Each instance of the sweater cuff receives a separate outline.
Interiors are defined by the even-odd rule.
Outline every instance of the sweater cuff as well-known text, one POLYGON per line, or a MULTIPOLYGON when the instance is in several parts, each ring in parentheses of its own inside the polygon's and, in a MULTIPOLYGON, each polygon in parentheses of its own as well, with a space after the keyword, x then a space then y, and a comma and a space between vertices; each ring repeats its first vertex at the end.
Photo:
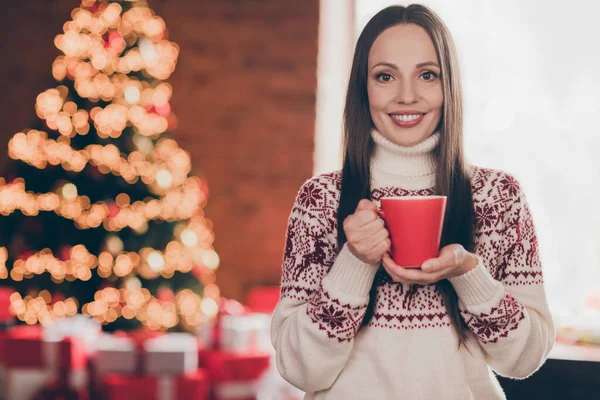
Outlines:
POLYGON ((379 264, 369 264, 365 263, 359 259, 348 249, 347 244, 345 244, 336 259, 327 276, 330 283, 344 293, 358 297, 367 297, 375 277, 379 264))
POLYGON ((502 284, 494 279, 485 267, 480 259, 478 265, 470 271, 461 275, 449 279, 455 290, 459 299, 466 305, 477 305, 484 304, 491 301, 496 297, 504 294, 504 288, 502 284))

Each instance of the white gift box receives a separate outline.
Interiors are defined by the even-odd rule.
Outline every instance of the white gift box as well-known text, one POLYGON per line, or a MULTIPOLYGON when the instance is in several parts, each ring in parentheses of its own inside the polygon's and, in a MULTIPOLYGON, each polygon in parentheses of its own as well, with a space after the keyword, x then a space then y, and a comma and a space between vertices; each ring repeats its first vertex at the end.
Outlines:
POLYGON ((102 332, 100 323, 91 318, 78 313, 77 315, 56 320, 43 328, 43 339, 49 341, 59 341, 66 337, 75 337, 83 341, 86 349, 90 352, 92 352, 99 337, 101 336, 102 332))
POLYGON ((95 353, 93 361, 94 371, 97 375, 102 376, 108 373, 116 373, 120 374, 127 373, 134 373, 136 370, 137 357, 136 352, 136 344, 130 337, 122 337, 109 334, 103 334, 98 340, 95 346, 95 353))
POLYGON ((195 371, 198 367, 198 341, 193 335, 185 333, 169 333, 162 336, 145 340, 140 349, 132 338, 104 334, 97 343, 94 364, 96 374, 102 376, 108 373, 129 374, 142 373, 148 375, 178 375, 195 371))
POLYGON ((170 333, 166 335, 147 340, 145 343, 145 371, 150 374, 157 375, 176 375, 194 371, 198 368, 198 341, 193 335, 186 333, 170 333))
POLYGON ((257 313, 251 313, 239 316, 229 315, 223 315, 220 320, 221 349, 229 351, 253 351, 274 352, 270 339, 270 329, 271 317, 269 314, 257 313))

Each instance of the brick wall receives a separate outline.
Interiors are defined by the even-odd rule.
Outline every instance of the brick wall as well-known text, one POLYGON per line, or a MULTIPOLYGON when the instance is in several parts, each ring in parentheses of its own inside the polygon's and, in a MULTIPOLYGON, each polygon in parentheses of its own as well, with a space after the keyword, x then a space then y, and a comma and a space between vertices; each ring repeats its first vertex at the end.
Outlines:
MULTIPOLYGON (((217 281, 225 296, 241 299, 248 288, 256 284, 278 284, 287 218, 299 185, 311 175, 315 110, 318 0, 154 0, 149 3, 166 21, 170 36, 181 48, 177 69, 170 80, 174 90, 172 108, 178 117, 179 125, 176 137, 182 147, 191 153, 196 172, 205 174, 209 184, 210 196, 205 215, 214 222, 216 237, 215 247, 222 259, 217 281)), ((0 17, 1 41, 0 86, 2 93, 0 116, 3 126, 0 132, 0 161, 6 159, 6 145, 12 134, 27 127, 34 114, 33 107, 36 95, 54 84, 50 72, 51 62, 59 52, 52 46, 53 37, 59 33, 71 10, 80 3, 76 0, 30 0, 9 3, 0 17)))

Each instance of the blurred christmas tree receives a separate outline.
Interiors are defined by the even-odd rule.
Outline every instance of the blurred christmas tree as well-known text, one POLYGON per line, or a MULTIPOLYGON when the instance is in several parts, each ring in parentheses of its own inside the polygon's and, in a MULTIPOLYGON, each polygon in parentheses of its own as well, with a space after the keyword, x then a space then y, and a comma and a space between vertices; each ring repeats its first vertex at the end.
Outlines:
POLYGON ((212 246, 214 238, 211 222, 202 216, 208 192, 204 180, 190 176, 191 158, 167 133, 175 128, 176 120, 170 109, 171 86, 164 82, 174 70, 179 50, 176 44, 169 42, 164 21, 153 13, 145 1, 83 0, 54 42, 62 53, 52 65, 52 73, 59 86, 45 91, 37 97, 35 108, 38 119, 30 130, 15 134, 9 143, 9 155, 14 160, 0 182, 0 285, 12 286, 18 291, 11 298, 12 310, 22 322, 45 324, 59 318, 79 312, 92 316, 104 324, 106 330, 129 329, 144 325, 152 329, 191 330, 216 313, 219 290, 214 281, 219 259, 212 246))

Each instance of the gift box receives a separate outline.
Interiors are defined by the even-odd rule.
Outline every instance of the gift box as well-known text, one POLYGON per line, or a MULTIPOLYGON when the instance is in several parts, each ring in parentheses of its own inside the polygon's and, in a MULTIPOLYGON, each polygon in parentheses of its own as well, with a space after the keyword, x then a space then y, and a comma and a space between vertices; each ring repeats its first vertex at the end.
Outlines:
POLYGON ((13 292, 13 289, 6 287, 0 287, 0 399, 2 396, 3 389, 5 386, 5 370, 3 357, 4 351, 4 339, 6 335, 6 331, 14 325, 14 316, 10 312, 10 297, 13 292))
POLYGON ((261 352, 245 353, 222 351, 212 351, 207 354, 206 359, 208 371, 213 385, 213 392, 216 400, 254 400, 257 396, 259 382, 262 376, 270 366, 271 354, 261 352))
POLYGON ((249 313, 247 314, 238 316, 234 315, 223 315, 220 321, 220 342, 222 350, 242 352, 253 351, 270 352, 274 351, 273 347, 270 340, 270 330, 271 316, 267 314, 257 313, 249 313))
POLYGON ((236 351, 240 352, 253 351, 259 351, 272 352, 273 348, 270 342, 270 327, 271 317, 269 314, 253 312, 250 308, 234 300, 226 299, 219 299, 219 312, 215 318, 202 324, 198 332, 199 337, 206 347, 215 350, 236 351))
POLYGON ((218 312, 215 317, 203 322, 200 326, 197 332, 197 335, 207 348, 215 350, 221 348, 221 319, 225 316, 240 316, 245 315, 251 312, 249 308, 243 305, 235 300, 223 298, 218 298, 218 312))
POLYGON ((246 304, 252 311, 257 313, 272 314, 278 303, 280 298, 280 286, 257 286, 250 289, 246 297, 246 304))
POLYGON ((148 334, 116 335, 105 334, 98 340, 93 365, 94 373, 101 377, 108 373, 147 375, 179 375, 195 371, 198 367, 198 341, 193 335, 185 333, 169 333, 156 336, 148 330, 148 334))
POLYGON ((5 398, 12 400, 30 400, 45 387, 62 377, 67 379, 66 385, 77 390, 85 391, 87 375, 85 369, 87 355, 83 341, 75 337, 68 337, 57 340, 51 340, 45 337, 41 326, 18 326, 7 332, 4 342, 4 361, 6 369, 5 398))
POLYGON ((108 374, 102 378, 102 383, 104 388, 105 400, 129 400, 133 399, 156 400, 209 400, 210 385, 207 373, 203 369, 198 369, 193 372, 184 375, 176 376, 134 376, 128 375, 108 374))
POLYGON ((4 363, 4 342, 6 334, 6 331, 0 330, 0 399, 4 398, 4 393, 6 385, 6 371, 4 363))

